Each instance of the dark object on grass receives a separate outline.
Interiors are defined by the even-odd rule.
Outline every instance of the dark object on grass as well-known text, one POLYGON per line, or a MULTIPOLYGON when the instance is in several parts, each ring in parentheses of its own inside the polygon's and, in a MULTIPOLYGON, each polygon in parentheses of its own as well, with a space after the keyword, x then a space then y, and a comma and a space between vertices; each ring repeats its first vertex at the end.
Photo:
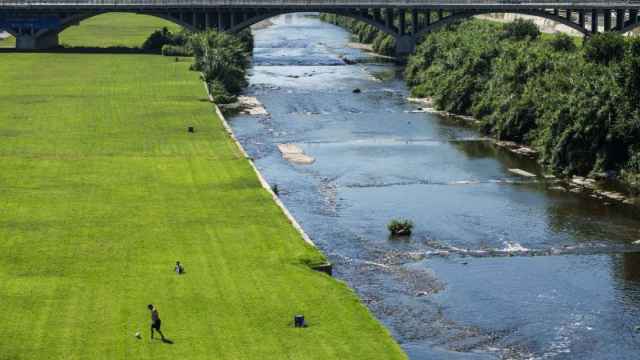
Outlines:
POLYGON ((175 271, 177 275, 181 275, 185 273, 184 268, 181 264, 180 261, 176 261, 176 264, 174 270, 175 271))
POLYGON ((312 269, 326 274, 330 276, 332 276, 333 271, 333 267, 332 264, 327 262, 322 264, 316 265, 311 266, 312 269))
POLYGON ((189 126, 188 128, 188 132, 190 133, 194 133, 195 131, 194 127, 193 126, 189 126))
POLYGON ((361 89, 357 88, 356 88, 351 92, 358 94, 356 93, 361 93, 361 89))
POLYGON ((272 190, 275 195, 279 195, 279 189, 277 184, 275 184, 272 186, 272 190))
POLYGON ((413 224, 410 220, 402 219, 398 220, 394 218, 387 226, 388 229, 393 236, 407 236, 411 234, 413 226, 413 224))
POLYGON ((303 315, 295 315, 294 318, 294 327, 299 328, 306 327, 305 320, 303 315))

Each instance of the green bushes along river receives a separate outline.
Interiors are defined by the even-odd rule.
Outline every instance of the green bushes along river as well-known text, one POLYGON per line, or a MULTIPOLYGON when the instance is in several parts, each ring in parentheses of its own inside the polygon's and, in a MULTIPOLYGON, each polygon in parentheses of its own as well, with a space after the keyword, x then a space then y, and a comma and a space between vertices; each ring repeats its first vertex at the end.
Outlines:
MULTIPOLYGON (((640 39, 612 33, 597 34, 582 42, 563 34, 551 35, 541 34, 533 23, 521 20, 513 23, 503 24, 479 20, 469 20, 426 35, 408 61, 404 77, 414 97, 431 97, 435 108, 457 114, 474 116, 480 121, 482 131, 499 139, 527 144, 539 152, 539 160, 549 171, 562 176, 580 175, 597 177, 618 175, 635 190, 640 189, 640 39)), ((374 44, 374 50, 378 51, 375 41, 384 36, 368 25, 332 15, 323 15, 324 19, 353 30, 360 41, 374 44)), ((383 53, 387 53, 387 46, 382 46, 383 53)))
POLYGON ((201 72, 204 80, 207 84, 216 104, 227 104, 235 101, 236 97, 247 84, 246 75, 247 69, 250 63, 250 56, 253 45, 253 39, 250 31, 246 30, 236 35, 211 30, 203 32, 191 33, 184 31, 173 33, 166 28, 153 32, 142 46, 143 50, 161 53, 166 56, 194 56, 193 70, 201 72))
POLYGON ((640 171, 640 39, 611 33, 598 34, 585 41, 584 46, 577 47, 566 34, 543 38, 533 23, 521 21, 504 25, 475 20, 458 24, 426 36, 410 59, 405 72, 405 78, 414 96, 431 97, 436 108, 459 114, 471 115, 480 120, 483 131, 502 140, 509 140, 527 144, 539 151, 539 161, 552 172, 566 176, 577 175, 593 176, 617 173, 637 188, 640 171))

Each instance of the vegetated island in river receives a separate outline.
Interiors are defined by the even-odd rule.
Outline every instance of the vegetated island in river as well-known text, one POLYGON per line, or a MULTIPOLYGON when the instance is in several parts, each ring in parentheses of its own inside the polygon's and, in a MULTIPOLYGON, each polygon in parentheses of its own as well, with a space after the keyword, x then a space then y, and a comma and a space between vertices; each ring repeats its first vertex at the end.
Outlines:
MULTIPOLYGON (((408 61, 405 71, 405 78, 413 97, 430 98, 435 109, 475 118, 481 130, 499 140, 525 144, 538 152, 538 161, 549 171, 561 177, 581 176, 599 179, 619 179, 633 196, 640 194, 640 38, 612 33, 598 34, 584 40, 563 34, 542 34, 533 22, 520 20, 504 24, 474 19, 451 25, 441 30, 426 35, 408 61)), ((374 50, 388 54, 394 48, 393 39, 367 24, 324 13, 321 18, 349 29, 363 42, 373 43, 374 50)))

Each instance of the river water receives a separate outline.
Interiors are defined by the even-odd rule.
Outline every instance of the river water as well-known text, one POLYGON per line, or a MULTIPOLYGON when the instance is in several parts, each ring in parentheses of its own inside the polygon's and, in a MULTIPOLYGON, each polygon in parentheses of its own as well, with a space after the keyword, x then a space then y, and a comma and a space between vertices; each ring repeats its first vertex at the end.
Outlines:
POLYGON ((633 242, 640 239, 640 218, 634 209, 620 205, 608 205, 587 195, 555 190, 545 177, 525 178, 507 170, 514 167, 542 175, 535 162, 496 147, 474 130, 452 120, 421 111, 404 100, 409 94, 394 65, 369 63, 346 65, 338 58, 342 53, 353 59, 368 59, 360 50, 346 48, 351 36, 338 27, 298 14, 272 19, 274 25, 255 31, 254 64, 247 93, 264 103, 271 116, 236 116, 230 120, 234 131, 268 181, 279 186, 281 199, 335 266, 335 276, 346 281, 390 331, 412 359, 638 359, 640 354, 640 257, 633 242), (295 165, 283 159, 276 146, 281 143, 295 143, 316 160, 312 165, 295 165), (385 226, 391 218, 409 218, 416 223, 411 238, 390 239, 385 226))

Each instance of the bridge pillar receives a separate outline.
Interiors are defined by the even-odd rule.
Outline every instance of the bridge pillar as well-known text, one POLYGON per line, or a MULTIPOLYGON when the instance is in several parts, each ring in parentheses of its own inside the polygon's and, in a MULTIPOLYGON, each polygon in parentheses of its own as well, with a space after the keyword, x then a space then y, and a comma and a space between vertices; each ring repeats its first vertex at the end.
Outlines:
POLYGON ((604 12, 604 31, 606 32, 611 30, 611 12, 609 9, 605 9, 604 12))
POLYGON ((23 50, 36 50, 49 49, 54 48, 59 46, 58 33, 52 32, 39 36, 28 34, 18 34, 16 37, 16 49, 23 50))
POLYGON ((637 10, 633 9, 635 10, 630 10, 630 20, 631 24, 637 24, 638 22, 638 10, 637 10))
POLYGON ((223 13, 222 11, 218 9, 217 14, 218 15, 217 28, 218 31, 223 31, 226 29, 224 19, 223 13))
POLYGON ((376 22, 382 22, 382 18, 380 9, 373 9, 373 17, 376 22))
POLYGON ((585 12, 582 10, 580 10, 579 13, 579 23, 580 27, 585 28, 585 12))
POLYGON ((406 33, 406 17, 405 10, 403 9, 398 9, 399 23, 399 32, 401 36, 404 36, 406 33))
POLYGON ((595 9, 593 9, 591 13, 591 28, 592 28, 591 32, 594 34, 598 33, 598 11, 595 9))
POLYGON ((417 34, 419 30, 419 23, 418 25, 419 19, 418 14, 418 10, 414 9, 411 12, 411 24, 412 32, 413 34, 417 34))
POLYGON ((409 56, 415 50, 416 42, 415 37, 408 35, 402 35, 404 36, 399 36, 395 38, 396 46, 395 53, 397 58, 405 58, 409 56))
POLYGON ((625 18, 626 12, 627 11, 619 9, 617 10, 616 11, 616 29, 619 31, 623 29, 624 27, 625 18))
POLYGON ((392 8, 389 8, 385 9, 385 26, 388 28, 392 28, 394 25, 394 11, 392 8))

